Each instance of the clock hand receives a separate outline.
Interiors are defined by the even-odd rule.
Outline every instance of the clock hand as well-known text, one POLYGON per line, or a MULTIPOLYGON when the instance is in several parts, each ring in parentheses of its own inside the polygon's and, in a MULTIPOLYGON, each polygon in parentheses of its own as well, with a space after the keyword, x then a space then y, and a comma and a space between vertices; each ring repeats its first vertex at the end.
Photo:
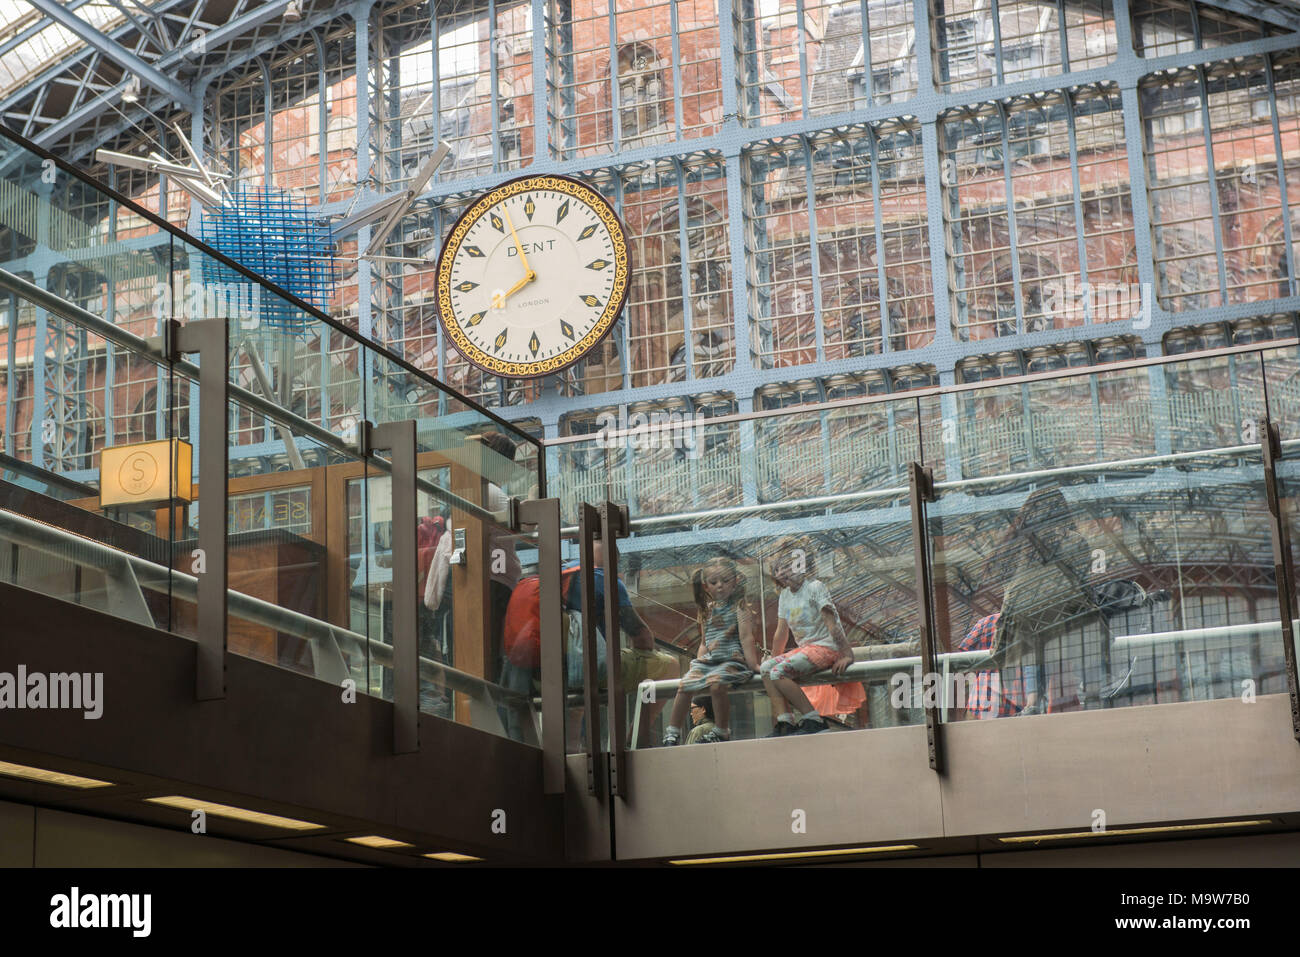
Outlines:
MULTIPOLYGON (((536 274, 528 265, 523 245, 520 242, 515 228, 507 210, 503 206, 502 211, 512 235, 515 245, 520 257, 521 263, 525 270, 525 282, 536 278, 536 274)), ((521 284, 517 284, 511 292, 521 288, 521 284)))
POLYGON ((524 287, 527 284, 536 278, 536 274, 530 271, 509 289, 505 293, 503 298, 507 298, 524 287))
POLYGON ((498 290, 493 293, 491 301, 491 308, 498 309, 504 309, 507 299, 530 282, 536 279, 536 274, 531 271, 513 285, 509 290, 503 291, 498 290))

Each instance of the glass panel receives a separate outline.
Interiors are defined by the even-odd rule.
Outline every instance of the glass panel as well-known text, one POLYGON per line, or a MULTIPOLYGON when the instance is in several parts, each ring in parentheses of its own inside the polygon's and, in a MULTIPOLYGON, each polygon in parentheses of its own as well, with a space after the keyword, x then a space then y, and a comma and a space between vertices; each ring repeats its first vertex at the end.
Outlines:
POLYGON ((1134 237, 1129 219, 1130 189, 1120 95, 1115 87, 1102 87, 1070 93, 1044 94, 1020 105, 982 104, 945 120, 942 125, 949 204, 946 208, 953 246, 953 333, 964 342, 1107 322, 1129 324, 1139 330, 1149 325, 1150 292, 1139 285, 1133 258, 1134 237), (1045 184, 1087 183, 1086 190, 1045 188, 1045 184))
MULTIPOLYGON (((583 674, 583 660, 581 656, 581 581, 579 573, 580 540, 575 529, 571 528, 561 536, 562 606, 565 612, 564 622, 565 728, 565 753, 580 753, 585 751, 586 736, 584 727, 585 713, 583 674)), ((568 516, 564 515, 562 521, 569 522, 568 516)))
POLYGON ((894 703, 889 680, 900 669, 910 672, 918 646, 905 463, 920 456, 917 400, 901 399, 762 417, 743 423, 702 424, 702 430, 727 428, 737 436, 737 476, 757 476, 756 488, 738 481, 729 488, 725 508, 674 517, 670 510, 634 517, 632 537, 620 544, 620 563, 631 608, 624 616, 622 641, 625 655, 644 645, 632 679, 656 678, 653 702, 643 693, 631 698, 628 717, 642 748, 675 733, 680 741, 697 741, 710 730, 697 725, 710 710, 720 737, 749 738, 768 735, 779 715, 818 712, 833 729, 892 726, 920 720, 910 701, 894 703), (775 677, 792 681, 768 694, 753 667, 782 651, 775 677), (827 673, 846 648, 852 662, 842 676, 827 673), (652 655, 649 635, 672 657, 652 655), (740 523, 745 533, 708 529, 740 523), (667 676, 676 671, 686 676, 684 686, 667 676), (688 534, 665 536, 664 531, 688 530, 688 534))
MULTIPOLYGON (((342 536, 345 514, 341 508, 329 508, 336 473, 360 471, 360 459, 275 425, 264 442, 234 444, 230 449, 227 510, 229 611, 228 646, 231 651, 334 682, 351 675, 351 666, 365 650, 333 633, 324 623, 348 628, 345 597, 351 586, 351 563, 330 562, 330 542, 342 536), (296 457, 287 450, 291 442, 296 457)), ((235 422, 264 418, 236 400, 228 404, 233 435, 235 422)))
POLYGON ((801 4, 783 0, 747 0, 737 8, 737 25, 744 117, 749 124, 772 124, 808 116, 840 114, 872 105, 903 102, 915 94, 917 86, 913 5, 906 2, 866 3, 861 0, 807 0, 801 4))
MULTIPOLYGON (((48 391, 34 414, 29 410, 23 425, 33 441, 16 455, 0 454, 0 580, 144 625, 164 629, 175 627, 168 601, 171 558, 166 502, 170 494, 166 422, 150 444, 115 441, 103 409, 105 357, 111 354, 107 341, 44 310, 32 310, 46 340, 67 344, 68 403, 48 391)), ((166 370, 153 365, 151 379, 165 383, 166 370)))
POLYGON ((1276 685, 1278 640, 1269 530, 1255 420, 1264 410, 1258 356, 1231 356, 961 393, 960 439, 1013 423, 1025 454, 962 461, 967 479, 942 483, 939 501, 929 507, 939 651, 949 656, 935 681, 950 721, 1236 696, 1276 685), (1124 431, 1105 423, 1130 423, 1124 431))
MULTIPOLYGON (((535 746, 540 746, 541 645, 538 547, 535 535, 514 535, 498 523, 487 525, 488 598, 489 684, 480 682, 461 688, 455 698, 456 720, 535 746), (537 594, 538 606, 533 608, 533 596, 537 594)), ((454 603, 458 578, 472 575, 472 565, 462 564, 451 571, 451 598, 454 603)), ((455 620, 463 623, 467 617, 463 612, 455 620)), ((457 677, 464 676, 464 670, 458 670, 457 677)), ((462 582, 460 592, 467 592, 462 582)))
POLYGON ((708 743, 709 723, 733 740, 769 736, 783 713, 798 719, 815 710, 825 724, 810 719, 798 727, 846 730, 916 723, 921 713, 891 691, 891 676, 911 672, 918 653, 909 507, 905 493, 894 492, 864 505, 827 509, 796 521, 762 519, 763 531, 709 543, 665 545, 654 537, 636 535, 622 543, 621 566, 631 607, 624 617, 624 646, 636 645, 638 621, 658 641, 654 654, 642 651, 626 691, 632 692, 628 723, 641 731, 635 746, 658 745, 675 728, 680 743, 708 743), (846 652, 852 662, 840 676, 827 671, 846 652), (653 702, 647 689, 636 695, 636 682, 656 677, 653 702), (755 665, 773 678, 775 694, 766 692, 755 665), (669 677, 680 668, 681 683, 669 677))
MULTIPOLYGON (((339 338, 313 316, 211 256, 179 241, 169 291, 176 318, 183 323, 213 320, 227 324, 230 397, 225 435, 205 437, 197 429, 200 402, 197 382, 182 388, 196 414, 185 424, 195 448, 195 477, 204 442, 227 442, 227 524, 228 650, 334 682, 340 681, 365 664, 366 649, 359 635, 347 635, 347 567, 330 559, 330 543, 341 536, 344 512, 328 506, 334 473, 360 468, 359 457, 337 446, 355 446, 359 409, 360 344, 339 338), (287 410, 284 416, 268 415, 269 407, 287 410)), ((192 555, 204 516, 197 504, 190 509, 183 537, 176 545, 182 557, 192 555)))
MULTIPOLYGON (((1259 355, 1263 362, 1271 419, 1278 427, 1281 439, 1282 455, 1276 466, 1280 502, 1284 524, 1292 554, 1293 564, 1300 555, 1300 351, 1293 347, 1266 351, 1259 355)), ((1286 692, 1285 663, 1280 654, 1265 664, 1265 679, 1270 691, 1286 692)), ((1300 626, 1291 635, 1300 657, 1300 626)), ((1300 587, 1300 581, 1294 581, 1292 588, 1300 587)))
MULTIPOLYGON (((534 440, 451 396, 410 369, 385 357, 371 357, 366 396, 366 417, 377 424, 415 419, 422 490, 420 535, 450 535, 448 548, 455 554, 445 568, 448 592, 436 611, 421 614, 422 645, 429 660, 422 685, 422 707, 429 712, 536 744, 536 732, 522 683, 530 677, 503 670, 503 634, 505 614, 514 588, 524 576, 519 551, 534 556, 536 548, 526 548, 492 516, 503 516, 511 497, 525 499, 537 496, 538 456, 519 453, 534 440), (511 690, 501 689, 496 682, 506 677, 513 682, 511 690)), ((391 573, 377 568, 371 575, 365 615, 370 639, 391 643, 391 573)), ((367 462, 372 529, 382 565, 386 536, 391 542, 390 480, 367 462)), ((391 679, 383 676, 379 690, 388 695, 391 679)))
POLYGON ((558 6, 550 24, 555 80, 551 95, 560 133, 559 144, 565 157, 592 155, 668 142, 675 138, 715 134, 722 120, 723 100, 718 46, 720 39, 717 7, 700 0, 625 0, 617 5, 578 7, 567 3, 558 6))
POLYGON ((1117 49, 1114 18, 1109 0, 1087 6, 1063 5, 1056 9, 1028 0, 1002 0, 990 6, 975 0, 960 0, 945 5, 934 22, 934 45, 938 54, 939 84, 945 90, 963 90, 1102 67, 1113 60, 1117 49))
MULTIPOLYGON (((0 576, 13 584, 163 630, 175 626, 168 602, 171 556, 166 501, 174 493, 168 468, 170 423, 185 412, 168 399, 167 368, 115 345, 90 329, 10 290, 0 295, 5 390, 0 425, 0 576), (162 444, 125 450, 146 441, 162 444)), ((111 231, 106 198, 6 138, 0 144, 0 268, 81 309, 141 336, 156 334, 170 304, 156 294, 169 272, 170 248, 165 241, 151 249, 119 244, 111 231)))
POLYGON ((789 415, 757 420, 753 426, 760 501, 770 503, 789 502, 793 510, 798 499, 840 496, 887 487, 906 487, 906 463, 920 459, 920 432, 915 398, 840 407, 821 412, 793 412, 789 415))

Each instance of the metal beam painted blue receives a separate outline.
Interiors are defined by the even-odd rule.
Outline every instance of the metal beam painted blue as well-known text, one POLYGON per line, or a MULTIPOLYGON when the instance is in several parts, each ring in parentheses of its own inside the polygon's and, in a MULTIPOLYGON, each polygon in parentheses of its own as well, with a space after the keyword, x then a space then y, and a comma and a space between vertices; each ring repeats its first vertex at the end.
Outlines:
MULTIPOLYGON (((273 2, 258 7, 209 32, 205 37, 206 52, 204 64, 210 60, 220 66, 201 71, 191 85, 196 89, 291 40, 349 12, 345 6, 317 12, 237 52, 223 51, 224 46, 282 16, 285 3, 273 2)), ((126 110, 126 118, 100 131, 96 142, 79 145, 68 153, 69 161, 79 161, 96 148, 135 127, 151 113, 166 109, 168 101, 148 96, 144 105, 126 110)), ((102 102, 95 100, 83 105, 31 138, 39 145, 50 147, 103 111, 102 102)), ((158 60, 157 67, 164 72, 178 68, 188 52, 188 46, 183 45, 158 60)), ((125 84, 118 84, 108 96, 118 97, 125 84)))
POLYGON ((146 62, 111 39, 56 0, 26 0, 52 20, 125 69, 138 76, 141 82, 166 95, 189 111, 196 109, 195 99, 189 90, 179 84, 173 76, 146 62))

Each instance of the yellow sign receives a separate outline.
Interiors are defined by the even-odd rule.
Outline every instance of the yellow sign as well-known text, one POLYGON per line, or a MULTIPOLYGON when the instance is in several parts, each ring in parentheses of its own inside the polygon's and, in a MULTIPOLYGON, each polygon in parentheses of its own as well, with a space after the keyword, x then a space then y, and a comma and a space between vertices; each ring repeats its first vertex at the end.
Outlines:
POLYGON ((101 456, 100 479, 100 507, 130 504, 161 503, 171 501, 191 502, 193 497, 192 482, 192 445, 178 439, 172 439, 103 449, 101 456), (170 457, 170 471, 167 463, 170 457))

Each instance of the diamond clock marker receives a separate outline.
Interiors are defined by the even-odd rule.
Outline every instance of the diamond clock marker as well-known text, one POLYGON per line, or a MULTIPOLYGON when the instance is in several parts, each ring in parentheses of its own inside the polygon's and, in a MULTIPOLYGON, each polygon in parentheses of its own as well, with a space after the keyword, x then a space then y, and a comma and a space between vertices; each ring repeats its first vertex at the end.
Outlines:
POLYGON ((532 196, 530 194, 524 206, 524 211, 527 218, 530 222, 532 220, 536 209, 536 206, 532 196))
POLYGON ((496 338, 494 342, 494 349, 499 352, 504 346, 507 340, 507 336, 508 330, 503 330, 496 338))
POLYGON ((566 320, 560 320, 559 324, 562 332, 568 339, 575 339, 575 332, 572 326, 566 320))
POLYGON ((529 347, 531 354, 535 357, 539 351, 540 345, 540 341, 535 331, 532 333, 529 343, 529 347))
POLYGON ((600 305, 600 301, 596 296, 590 295, 584 295, 579 298, 584 304, 590 307, 595 307, 600 305))
POLYGON ((578 236, 578 240, 583 240, 592 236, 597 230, 597 224, 590 224, 581 231, 578 236))
POLYGON ((505 226, 503 220, 495 212, 490 215, 490 222, 497 230, 503 233, 505 232, 505 226))
POLYGON ((568 199, 566 198, 557 209, 556 220, 557 226, 568 214, 570 205, 568 199))
POLYGON ((594 270, 602 270, 606 268, 611 264, 609 261, 602 259, 596 259, 587 265, 587 268, 594 270))
POLYGON ((471 257, 476 258, 481 258, 485 256, 485 254, 477 245, 468 245, 464 247, 465 253, 471 257))
POLYGON ((486 311, 480 311, 468 317, 467 322, 467 326, 477 326, 482 321, 486 314, 486 311))
POLYGON ((468 280, 462 282, 455 287, 458 291, 468 292, 478 287, 478 284, 468 280))

